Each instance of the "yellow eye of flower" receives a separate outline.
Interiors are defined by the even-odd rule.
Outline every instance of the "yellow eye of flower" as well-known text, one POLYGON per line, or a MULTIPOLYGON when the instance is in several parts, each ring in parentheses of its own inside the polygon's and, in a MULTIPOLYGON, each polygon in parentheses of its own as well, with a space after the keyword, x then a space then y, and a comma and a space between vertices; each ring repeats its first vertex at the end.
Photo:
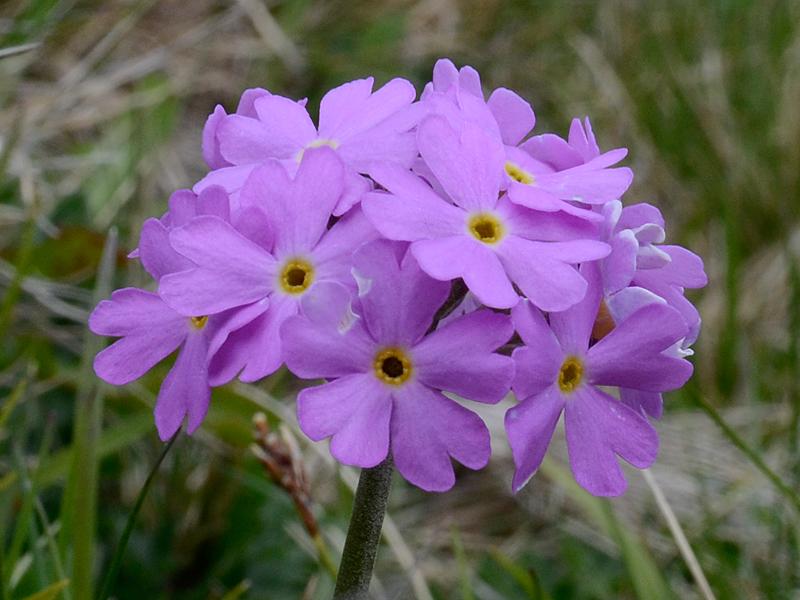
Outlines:
POLYGON ((320 138, 312 141, 306 147, 301 149, 297 154, 295 158, 296 162, 300 163, 301 162, 305 152, 308 149, 321 147, 326 146, 331 148, 335 150, 340 146, 339 142, 337 140, 320 138))
POLYGON ((196 316, 190 317, 190 322, 193 327, 201 331, 206 325, 209 317, 204 315, 205 316, 196 316))
POLYGON ((386 348, 377 354, 374 361, 374 370, 377 377, 382 381, 391 385, 400 385, 410 378, 412 371, 412 365, 410 360, 404 351, 398 348, 386 348))
POLYGON ((280 283, 283 290, 288 293, 293 294, 300 294, 307 290, 313 281, 314 275, 314 269, 310 263, 301 259, 295 259, 289 261, 285 264, 280 277, 280 283))
POLYGON ((504 235, 504 227, 498 218, 491 214, 487 213, 480 213, 471 217, 468 224, 469 231, 478 240, 486 244, 496 244, 504 235))
POLYGON ((508 160, 505 164, 505 171, 512 179, 522 184, 531 185, 535 183, 535 179, 533 175, 518 165, 508 160))
POLYGON ((565 359, 560 369, 558 377, 558 385, 561 391, 565 393, 569 393, 573 391, 579 386, 583 379, 584 367, 581 361, 577 357, 571 356, 565 359))

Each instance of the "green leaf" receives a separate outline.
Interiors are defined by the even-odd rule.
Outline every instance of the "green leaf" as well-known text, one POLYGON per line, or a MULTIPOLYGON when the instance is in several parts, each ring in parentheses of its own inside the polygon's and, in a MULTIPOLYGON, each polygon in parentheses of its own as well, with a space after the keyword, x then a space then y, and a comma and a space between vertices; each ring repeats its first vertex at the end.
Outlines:
POLYGON ((561 486, 592 521, 617 543, 637 596, 643 600, 670 600, 674 598, 655 560, 647 547, 635 532, 631 531, 619 522, 609 501, 591 495, 578 485, 568 470, 548 457, 542 464, 541 471, 561 486))
POLYGON ((48 586, 40 591, 26 597, 22 600, 53 600, 58 597, 61 592, 69 585, 69 579, 64 579, 48 586))

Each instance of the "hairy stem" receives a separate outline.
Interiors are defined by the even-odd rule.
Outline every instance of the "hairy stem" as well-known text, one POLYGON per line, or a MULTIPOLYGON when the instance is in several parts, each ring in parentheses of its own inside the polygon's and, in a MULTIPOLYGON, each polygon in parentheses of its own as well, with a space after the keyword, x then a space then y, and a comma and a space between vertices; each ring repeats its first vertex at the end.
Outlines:
POLYGON ((368 591, 376 556, 390 489, 393 468, 391 458, 388 458, 375 467, 362 470, 354 500, 352 515, 345 543, 334 594, 334 600, 359 600, 368 598, 368 591))

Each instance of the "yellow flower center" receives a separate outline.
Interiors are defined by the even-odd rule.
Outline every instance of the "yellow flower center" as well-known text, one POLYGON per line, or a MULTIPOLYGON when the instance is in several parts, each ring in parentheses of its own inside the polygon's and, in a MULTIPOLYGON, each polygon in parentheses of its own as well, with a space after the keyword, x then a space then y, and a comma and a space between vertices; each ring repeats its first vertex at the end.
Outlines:
POLYGON ((340 145, 338 141, 333 139, 329 139, 319 138, 311 142, 299 151, 295 158, 298 163, 301 162, 305 152, 308 149, 321 147, 325 146, 329 147, 333 149, 337 149, 340 145))
POLYGON ((503 225, 497 217, 488 213, 479 213, 472 216, 468 223, 469 232, 477 239, 486 244, 494 244, 500 241, 504 235, 504 229, 503 225))
POLYGON ((565 393, 569 393, 574 391, 579 386, 583 379, 584 367, 582 363, 577 357, 569 356, 563 362, 558 375, 558 385, 561 391, 565 393))
POLYGON ((393 347, 384 349, 377 354, 374 361, 374 370, 377 377, 382 381, 391 385, 401 385, 411 377, 412 367, 410 360, 404 351, 399 348, 393 347))
POLYGON ((194 316, 189 318, 191 325, 198 330, 202 330, 206 325, 209 317, 204 315, 205 316, 194 316))
POLYGON ((531 185, 535 183, 535 179, 533 175, 518 165, 508 160, 505 164, 505 171, 512 179, 522 184, 531 185))
POLYGON ((306 291, 310 286, 313 281, 314 273, 314 269, 310 263, 301 259, 293 259, 286 263, 281 273, 280 280, 281 287, 286 293, 293 294, 300 294, 306 291))

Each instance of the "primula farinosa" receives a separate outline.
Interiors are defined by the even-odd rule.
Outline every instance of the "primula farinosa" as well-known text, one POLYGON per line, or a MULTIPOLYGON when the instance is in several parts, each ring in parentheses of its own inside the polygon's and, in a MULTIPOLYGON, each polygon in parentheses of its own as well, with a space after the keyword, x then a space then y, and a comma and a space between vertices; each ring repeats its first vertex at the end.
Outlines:
POLYGON ((211 363, 212 384, 224 383, 239 374, 241 381, 256 381, 275 371, 283 361, 278 332, 283 321, 298 311, 301 299, 310 294, 325 293, 324 281, 352 284, 350 255, 361 244, 377 235, 357 208, 328 230, 328 220, 342 193, 344 170, 340 160, 330 148, 320 148, 306 152, 293 180, 278 161, 269 161, 254 170, 243 187, 240 198, 242 209, 262 214, 270 234, 271 245, 258 244, 244 235, 229 223, 215 216, 199 216, 171 231, 169 237, 172 248, 197 266, 161 277, 158 294, 180 314, 213 315, 233 308, 257 305, 261 309, 253 320, 231 334, 211 363))
POLYGON ((94 362, 94 369, 98 376, 112 384, 123 385, 139 378, 156 364, 180 348, 176 361, 161 385, 155 408, 155 421, 161 440, 168 440, 180 427, 184 420, 188 418, 187 429, 190 434, 201 424, 207 412, 210 398, 210 386, 208 380, 208 361, 224 340, 230 330, 241 326, 239 319, 248 319, 244 311, 230 311, 212 316, 184 316, 173 310, 154 293, 134 288, 124 288, 114 292, 110 299, 100 302, 89 318, 89 328, 96 334, 121 338, 97 355, 94 362))
POLYGON ((682 386, 692 374, 692 366, 673 349, 686 334, 688 329, 680 314, 663 302, 648 304, 633 313, 593 346, 591 338, 602 298, 601 282, 595 264, 583 269, 590 285, 583 300, 566 311, 549 313, 549 321, 529 302, 521 302, 512 311, 514 324, 525 345, 513 350, 516 372, 513 389, 520 403, 507 411, 505 423, 516 466, 513 487, 518 490, 530 479, 541 463, 561 413, 565 414, 565 430, 570 463, 577 481, 593 495, 614 496, 624 492, 627 484, 615 454, 638 468, 647 468, 654 462, 658 449, 658 438, 655 430, 642 413, 617 400, 600 386, 611 386, 652 393, 668 391, 682 386))
POLYGON ((611 251, 607 244, 591 238, 598 236, 592 227, 566 215, 544 215, 516 206, 500 193, 504 155, 502 145, 474 123, 464 123, 461 133, 455 130, 441 116, 429 116, 419 125, 418 144, 422 158, 443 189, 446 197, 440 196, 421 179, 390 164, 375 169, 373 176, 390 193, 376 192, 367 194, 362 202, 363 209, 376 228, 387 238, 412 242, 411 250, 423 270, 434 278, 446 281, 460 277, 483 304, 497 308, 510 308, 520 300, 512 284, 516 284, 533 303, 544 310, 563 310, 579 301, 585 293, 586 283, 572 264, 603 258, 611 251))
POLYGON ((252 383, 275 372, 284 362, 297 377, 326 380, 298 394, 299 427, 314 441, 330 438, 330 451, 341 463, 369 468, 390 456, 405 479, 427 490, 447 490, 455 482, 451 458, 475 470, 485 466, 490 454, 489 433, 481 418, 455 397, 494 405, 512 389, 519 401, 506 413, 506 427, 516 468, 512 487, 518 491, 537 469, 563 412, 570 461, 578 482, 595 495, 616 495, 626 488, 617 457, 644 468, 654 461, 659 441, 649 419, 662 417, 662 393, 680 387, 692 373, 688 356, 700 330, 700 316, 684 292, 707 284, 701 258, 682 247, 666 244, 665 223, 658 209, 646 203, 622 204, 634 174, 619 163, 628 153, 623 147, 602 152, 588 118, 572 120, 567 137, 533 130, 537 120, 530 102, 502 86, 485 95, 477 70, 441 59, 419 100, 411 83, 397 78, 374 90, 372 78, 358 79, 328 91, 320 102, 318 126, 312 122, 305 104, 258 87, 244 91, 233 114, 218 105, 203 128, 202 151, 210 171, 191 188, 173 192, 164 215, 144 221, 138 246, 131 254, 152 278, 151 289, 122 288, 96 307, 88 322, 94 333, 120 338, 95 358, 96 374, 115 386, 129 383, 175 352, 177 356, 159 391, 154 417, 161 439, 170 439, 185 421, 191 434, 206 416, 212 389, 235 378, 252 383))
POLYGON ((434 66, 433 81, 426 85, 421 97, 422 103, 432 113, 442 113, 451 120, 456 120, 459 111, 462 118, 470 119, 482 126, 492 133, 497 133, 504 144, 516 147, 535 126, 535 114, 530 104, 514 92, 505 88, 496 88, 485 102, 479 74, 473 67, 465 66, 458 70, 449 59, 440 59, 434 66), (457 107, 456 114, 446 108, 457 107), (477 104, 470 99, 479 99, 477 104))
POLYGON ((427 113, 440 114, 457 128, 465 120, 481 126, 488 133, 499 138, 505 146, 504 183, 511 201, 536 210, 548 212, 560 211, 600 223, 604 218, 590 208, 622 196, 632 182, 633 172, 627 167, 609 168, 627 156, 627 149, 616 149, 601 155, 588 119, 584 127, 577 118, 572 122, 568 142, 553 134, 538 135, 522 142, 535 125, 535 116, 530 104, 515 93, 504 88, 495 89, 485 103, 479 76, 471 67, 456 68, 448 59, 436 62, 433 82, 427 85, 421 101, 427 113))
POLYGON ((603 237, 612 246, 612 252, 600 262, 603 284, 604 298, 612 318, 617 320, 620 313, 629 314, 634 306, 651 302, 654 296, 664 299, 683 316, 689 330, 681 346, 686 350, 696 340, 700 327, 700 316, 696 309, 684 296, 684 288, 702 288, 708 283, 701 258, 683 247, 663 244, 665 237, 665 226, 663 217, 657 208, 645 203, 631 205, 623 208, 621 202, 614 201, 604 205, 605 223, 603 237))
POLYGON ((483 309, 458 318, 428 334, 436 311, 447 298, 449 286, 424 274, 404 244, 380 240, 363 247, 355 256, 354 271, 363 293, 352 300, 356 319, 346 328, 340 324, 349 298, 345 295, 332 307, 288 319, 281 329, 287 365, 298 377, 331 379, 323 385, 305 389, 298 395, 298 417, 301 428, 313 441, 331 437, 331 453, 341 462, 362 467, 374 467, 391 453, 398 470, 409 481, 426 490, 443 491, 452 487, 455 479, 450 457, 475 470, 485 466, 491 453, 488 428, 476 414, 441 393, 447 391, 477 402, 496 403, 507 394, 514 370, 512 359, 493 353, 510 338, 514 330, 507 316, 483 309))
POLYGON ((254 168, 268 159, 279 159, 290 172, 296 169, 306 149, 324 146, 334 149, 346 165, 343 192, 333 212, 340 216, 361 199, 361 195, 370 188, 370 182, 359 174, 371 174, 372 165, 383 161, 409 167, 416 155, 413 129, 419 114, 412 106, 416 94, 413 85, 402 79, 394 79, 376 91, 372 91, 374 81, 372 77, 349 82, 330 91, 322 98, 319 115, 319 128, 315 127, 305 107, 305 101, 299 102, 260 90, 248 90, 248 97, 243 96, 236 114, 226 115, 219 107, 209 120, 204 131, 204 155, 211 165, 219 165, 195 187, 199 190, 210 184, 218 184, 236 193, 254 168))

